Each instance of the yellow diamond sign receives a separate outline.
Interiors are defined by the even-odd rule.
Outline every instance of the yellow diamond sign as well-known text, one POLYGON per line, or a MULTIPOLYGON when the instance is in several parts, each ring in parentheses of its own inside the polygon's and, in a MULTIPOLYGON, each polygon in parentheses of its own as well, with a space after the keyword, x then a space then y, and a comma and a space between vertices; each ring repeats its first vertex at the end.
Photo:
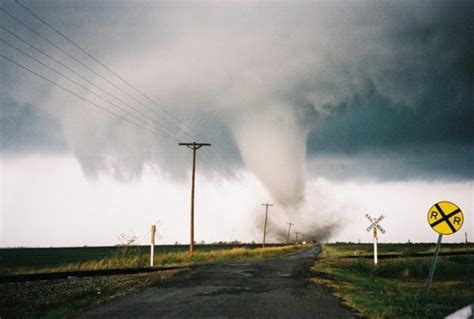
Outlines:
POLYGON ((447 201, 440 201, 431 207, 429 211, 427 216, 428 222, 432 229, 438 233, 444 235, 449 235, 454 233, 458 231, 462 226, 464 221, 464 217, 462 212, 460 208, 455 204, 451 202, 447 201))

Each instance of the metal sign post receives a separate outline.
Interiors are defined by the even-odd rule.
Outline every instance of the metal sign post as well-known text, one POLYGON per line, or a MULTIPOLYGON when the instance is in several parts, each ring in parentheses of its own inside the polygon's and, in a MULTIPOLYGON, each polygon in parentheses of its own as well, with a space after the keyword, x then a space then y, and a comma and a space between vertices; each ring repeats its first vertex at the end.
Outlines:
POLYGON ((427 284, 426 289, 425 287, 424 301, 426 302, 429 296, 429 291, 431 287, 433 277, 439 253, 441 243, 443 235, 439 234, 437 243, 435 251, 430 268, 427 284))
POLYGON ((439 252, 443 235, 451 235, 458 231, 462 226, 464 219, 461 209, 454 203, 446 201, 441 201, 432 206, 428 211, 427 220, 431 228, 439 234, 438 239, 429 273, 424 295, 424 302, 426 303, 429 297, 429 292, 431 287, 439 252))
POLYGON ((381 226, 379 223, 383 218, 384 220, 384 216, 382 215, 376 219, 371 217, 370 215, 366 214, 365 216, 371 223, 371 225, 366 229, 369 233, 373 228, 374 245, 373 243, 374 249, 374 264, 377 265, 378 263, 378 257, 377 244, 378 240, 377 233, 377 228, 384 235, 385 231, 381 226))

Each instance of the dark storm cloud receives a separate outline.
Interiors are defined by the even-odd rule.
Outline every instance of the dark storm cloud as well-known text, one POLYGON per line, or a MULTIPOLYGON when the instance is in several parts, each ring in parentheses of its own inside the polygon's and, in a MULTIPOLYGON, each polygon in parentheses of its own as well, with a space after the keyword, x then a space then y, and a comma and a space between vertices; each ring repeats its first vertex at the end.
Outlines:
POLYGON ((330 115, 320 123, 320 127, 314 130, 309 139, 310 153, 317 151, 340 153, 354 153, 371 149, 398 148, 406 146, 429 145, 434 144, 468 146, 472 144, 473 122, 473 109, 469 101, 469 91, 459 92, 462 88, 451 91, 433 91, 427 99, 419 106, 414 108, 402 105, 393 104, 391 100, 377 92, 372 86, 368 91, 356 96, 352 99, 333 108, 330 115), (464 95, 461 99, 457 99, 460 95, 464 95))
MULTIPOLYGON (((301 4, 239 4, 103 3, 98 2, 56 3, 27 2, 28 5, 79 42, 114 69, 149 94, 217 148, 202 151, 216 153, 201 164, 226 174, 243 165, 254 172, 271 193, 283 202, 295 203, 301 200, 305 181, 305 153, 310 165, 309 174, 336 177, 360 175, 384 178, 472 178, 473 174, 469 161, 472 157, 472 33, 469 25, 472 2, 451 2, 325 2, 301 4)), ((32 92, 43 97, 42 102, 70 133, 68 142, 86 174, 92 177, 115 162, 113 171, 123 171, 123 176, 139 176, 145 163, 155 164, 172 175, 182 175, 189 156, 173 142, 163 141, 141 131, 133 129, 112 117, 87 111, 82 101, 66 101, 68 95, 56 90, 29 89, 35 81, 15 76, 16 68, 1 61, 0 67, 17 87, 28 88, 17 91, 16 98, 32 92), (67 115, 64 109, 65 104, 70 107, 67 115)), ((2 145, 9 144, 10 149, 47 148, 64 143, 60 135, 51 133, 53 126, 34 105, 36 98, 30 98, 28 103, 1 101, 8 113, 18 112, 7 130, 2 130, 2 145), (25 133, 29 128, 37 133, 25 133)), ((12 3, 7 7, 24 18, 28 15, 12 3)), ((175 128, 179 140, 192 138, 175 128)), ((16 25, 10 20, 5 20, 8 26, 16 25)), ((38 31, 48 29, 38 24, 38 31)))
POLYGON ((369 77, 365 88, 336 105, 326 105, 329 115, 317 123, 307 138, 308 156, 315 159, 316 174, 334 177, 373 176, 392 179, 437 178, 472 179, 474 175, 472 160, 474 156, 473 138, 474 134, 474 110, 472 97, 474 48, 468 15, 473 4, 458 2, 453 6, 438 2, 433 14, 434 23, 423 24, 412 21, 394 28, 391 32, 394 50, 399 50, 396 61, 398 70, 391 70, 387 75, 393 76, 405 93, 414 97, 404 101, 397 101, 379 91, 377 79, 369 77), (418 72, 409 69, 414 67, 418 72))
POLYGON ((2 97, 0 111, 0 152, 4 154, 13 154, 18 153, 22 154, 35 153, 40 153, 63 152, 67 151, 67 144, 60 123, 47 112, 43 111, 36 106, 27 103, 19 104, 7 97, 2 97))

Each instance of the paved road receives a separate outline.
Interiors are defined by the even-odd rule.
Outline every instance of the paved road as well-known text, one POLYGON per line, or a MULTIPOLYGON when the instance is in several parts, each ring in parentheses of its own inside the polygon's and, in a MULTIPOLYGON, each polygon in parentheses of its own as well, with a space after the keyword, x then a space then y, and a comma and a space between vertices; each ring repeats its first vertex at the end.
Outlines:
POLYGON ((352 318, 356 317, 349 310, 341 306, 339 300, 330 294, 326 288, 315 285, 309 281, 309 269, 319 254, 319 246, 284 257, 248 263, 220 264, 200 267, 181 273, 165 282, 132 295, 122 297, 84 313, 79 318, 199 318, 207 317, 222 318, 233 317, 258 318, 352 318))

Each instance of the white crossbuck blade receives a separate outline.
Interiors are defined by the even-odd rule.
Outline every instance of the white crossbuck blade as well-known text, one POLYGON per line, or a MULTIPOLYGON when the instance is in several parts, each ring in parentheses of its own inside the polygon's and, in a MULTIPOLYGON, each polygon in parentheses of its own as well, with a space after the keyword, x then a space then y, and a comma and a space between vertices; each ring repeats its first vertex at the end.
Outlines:
POLYGON ((370 215, 366 214, 365 216, 372 224, 365 230, 370 231, 375 227, 377 227, 377 230, 378 228, 383 235, 385 232, 385 230, 378 224, 383 218, 384 220, 384 216, 382 215, 376 219, 371 217, 370 215))

